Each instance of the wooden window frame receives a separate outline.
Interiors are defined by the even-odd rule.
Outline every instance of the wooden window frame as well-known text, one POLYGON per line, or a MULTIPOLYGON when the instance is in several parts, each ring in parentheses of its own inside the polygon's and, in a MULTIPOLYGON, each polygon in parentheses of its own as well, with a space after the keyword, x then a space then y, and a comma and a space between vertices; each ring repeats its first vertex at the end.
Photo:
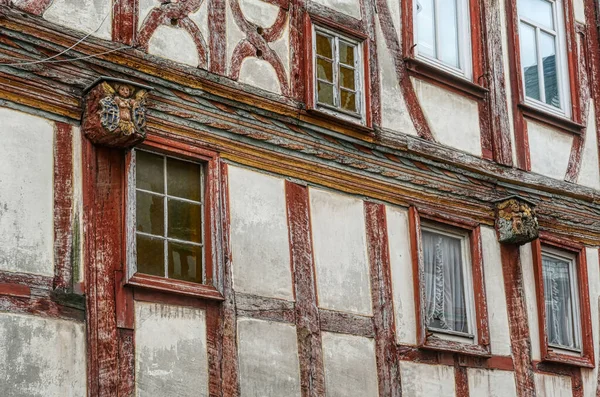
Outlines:
POLYGON ((588 368, 594 368, 594 350, 589 293, 586 252, 585 246, 541 231, 539 238, 531 243, 535 282, 541 357, 542 361, 564 364, 588 368), (575 257, 575 261, 578 290, 581 337, 581 355, 577 356, 558 352, 549 345, 546 324, 545 296, 544 291, 542 261, 542 246, 569 253, 575 257))
POLYGON ((203 250, 206 279, 203 284, 134 272, 136 260, 135 249, 136 240, 135 209, 135 158, 132 150, 127 154, 125 166, 127 175, 125 189, 126 193, 125 204, 125 234, 126 276, 125 285, 188 296, 217 300, 223 300, 223 294, 217 289, 221 269, 214 248, 214 242, 218 241, 220 220, 219 201, 218 197, 220 178, 219 154, 206 149, 199 145, 179 141, 162 137, 158 135, 148 134, 147 138, 138 149, 147 150, 161 154, 205 164, 204 181, 204 204, 203 219, 204 235, 203 250))
POLYGON ((411 253, 413 269, 413 277, 416 317, 417 337, 417 344, 419 348, 445 352, 458 353, 471 356, 486 357, 491 357, 488 315, 484 281, 481 234, 480 225, 475 222, 423 208, 410 207, 409 212, 409 226, 411 245, 411 253), (421 235, 421 220, 440 225, 441 229, 445 226, 461 231, 468 235, 470 259, 472 288, 467 294, 472 294, 472 306, 474 310, 474 315, 471 319, 471 324, 476 334, 476 343, 466 343, 439 337, 426 328, 424 312, 425 302, 423 251, 421 235))
POLYGON ((373 126, 371 110, 371 92, 369 54, 369 40, 367 35, 359 31, 347 27, 324 18, 307 12, 305 16, 304 30, 305 66, 306 95, 305 100, 308 111, 325 118, 340 121, 365 128, 370 131, 373 126), (331 34, 337 34, 342 38, 346 38, 357 43, 358 47, 357 53, 360 57, 359 73, 361 77, 357 80, 360 85, 361 102, 360 118, 349 115, 345 112, 323 107, 316 103, 316 91, 315 82, 316 78, 314 65, 315 61, 314 36, 315 29, 321 28, 331 34))
POLYGON ((529 172, 531 168, 526 119, 543 124, 548 127, 576 135, 581 135, 584 127, 580 109, 579 81, 577 57, 576 36, 572 0, 562 0, 562 14, 564 26, 563 30, 565 45, 564 51, 569 87, 570 106, 569 117, 534 106, 526 99, 525 94, 520 56, 518 0, 506 0, 507 37, 508 41, 509 69, 512 101, 513 121, 514 125, 518 167, 529 172))

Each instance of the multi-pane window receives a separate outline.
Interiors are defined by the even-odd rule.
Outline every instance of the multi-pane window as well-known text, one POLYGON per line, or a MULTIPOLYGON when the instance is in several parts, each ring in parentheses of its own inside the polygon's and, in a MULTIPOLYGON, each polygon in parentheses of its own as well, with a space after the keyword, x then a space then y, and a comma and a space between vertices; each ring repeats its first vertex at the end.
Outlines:
POLYGON ((467 78, 471 78, 472 71, 471 60, 468 0, 414 0, 415 28, 416 53, 420 58, 433 63, 453 73, 461 75, 467 78))
POLYGON ((428 227, 423 229, 421 235, 422 240, 425 290, 425 323, 428 329, 432 331, 456 335, 473 339, 471 322, 471 303, 472 289, 469 276, 469 269, 470 261, 469 256, 468 235, 457 232, 428 227))
POLYGON ((575 259, 567 254, 552 250, 544 249, 542 253, 542 269, 544 289, 544 297, 546 316, 546 327, 549 346, 581 353, 581 337, 579 305, 575 259))
POLYGON ((314 55, 315 102, 317 107, 347 114, 356 118, 361 118, 363 99, 361 84, 362 74, 361 44, 356 41, 316 26, 313 31, 314 55))
POLYGON ((528 102, 546 109, 569 115, 568 80, 567 66, 565 57, 564 26, 561 1, 555 0, 518 0, 519 28, 519 40, 523 83, 526 98, 528 102))
POLYGON ((134 151, 136 166, 135 178, 136 230, 136 256, 137 272, 152 275, 193 282, 202 283, 205 277, 203 273, 204 242, 203 229, 204 170, 203 164, 145 151, 138 150, 134 151))

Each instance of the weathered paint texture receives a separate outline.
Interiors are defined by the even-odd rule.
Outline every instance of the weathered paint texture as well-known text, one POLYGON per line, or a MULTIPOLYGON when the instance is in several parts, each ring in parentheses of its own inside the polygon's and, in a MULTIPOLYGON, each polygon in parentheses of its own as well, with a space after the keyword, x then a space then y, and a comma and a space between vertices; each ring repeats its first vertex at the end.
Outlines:
POLYGON ((510 371, 487 370, 479 369, 467 369, 469 392, 470 396, 503 397, 517 397, 516 384, 515 385, 514 373, 510 371))
POLYGON ((527 125, 527 129, 529 137, 529 142, 531 161, 531 171, 553 178, 563 180, 567 169, 573 137, 571 134, 565 133, 528 120, 527 125))
POLYGON ((258 295, 292 300, 293 296, 285 197, 284 180, 238 167, 229 166, 229 186, 232 252, 234 288, 238 291, 258 295))
POLYGON ((192 395, 204 397, 208 395, 208 372, 206 315, 205 311, 193 308, 183 307, 155 303, 135 302, 135 350, 136 384, 137 396, 144 397, 156 396, 158 391, 163 395, 183 396, 192 395))
POLYGON ((333 310, 369 315, 372 313, 369 278, 369 269, 367 261, 366 241, 363 202, 352 197, 317 189, 309 189, 315 263, 317 286, 320 307, 333 310))
MULTIPOLYGON (((586 250, 590 303, 594 352, 594 357, 600 357, 600 327, 599 320, 600 278, 600 260, 598 247, 588 247, 586 250)), ((584 396, 588 397, 596 396, 598 385, 598 364, 592 369, 581 369, 584 396)))
POLYGON ((173 61, 179 63, 197 67, 200 61, 197 52, 196 47, 192 38, 189 33, 184 30, 169 26, 159 26, 150 39, 148 45, 148 53, 162 57, 173 61))
POLYGON ((441 397, 455 397, 455 380, 454 367, 442 365, 432 365, 409 362, 401 362, 400 366, 402 382, 402 391, 404 396, 419 397, 428 397, 432 396, 441 397))
POLYGON ((527 317, 530 334, 531 348, 531 355, 533 360, 541 360, 538 318, 538 312, 536 302, 536 287, 534 275, 532 253, 531 248, 531 244, 526 244, 520 247, 520 258, 523 275, 523 286, 525 297, 527 312, 527 317))
POLYGON ((85 330, 83 323, 25 315, 0 313, 0 395, 7 397, 45 397, 49 396, 82 397, 86 396, 86 363, 85 330))
POLYGON ((577 183, 600 191, 600 167, 596 166, 599 164, 598 137, 596 131, 597 126, 596 121, 595 109, 593 103, 590 103, 587 124, 587 129, 588 133, 585 134, 585 140, 581 163, 581 169, 577 183))
POLYGON ((108 0, 54 0, 43 15, 45 19, 60 25, 105 39, 111 39, 112 9, 112 1, 108 0))
POLYGON ((535 374, 534 377, 537 396, 550 397, 569 397, 573 396, 572 391, 571 379, 570 377, 541 374, 535 374))
POLYGON ((300 397, 300 373, 296 330, 295 326, 268 321, 240 318, 238 322, 238 329, 239 371, 241 396, 246 397, 280 396, 293 397, 300 397))
POLYGON ((0 270, 15 272, 30 273, 48 276, 54 276, 53 259, 54 252, 53 207, 53 157, 54 127, 52 122, 48 120, 5 108, 0 108, 0 118, 2 125, 0 132, 2 143, 0 147, 0 270))

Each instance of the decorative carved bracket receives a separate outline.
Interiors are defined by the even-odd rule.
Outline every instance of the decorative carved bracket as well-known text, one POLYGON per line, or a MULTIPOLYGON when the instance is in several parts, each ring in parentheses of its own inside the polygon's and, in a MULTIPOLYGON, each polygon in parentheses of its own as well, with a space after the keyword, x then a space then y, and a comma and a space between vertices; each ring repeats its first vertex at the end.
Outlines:
POLYGON ((142 142, 146 136, 146 100, 148 93, 154 88, 125 80, 108 77, 101 77, 84 91, 85 97, 85 105, 82 123, 82 133, 95 144, 117 148, 128 149, 142 142))
POLYGON ((510 196, 496 202, 496 227, 498 234, 499 243, 521 245, 534 240, 539 236, 539 227, 535 209, 536 204, 519 196, 510 196))

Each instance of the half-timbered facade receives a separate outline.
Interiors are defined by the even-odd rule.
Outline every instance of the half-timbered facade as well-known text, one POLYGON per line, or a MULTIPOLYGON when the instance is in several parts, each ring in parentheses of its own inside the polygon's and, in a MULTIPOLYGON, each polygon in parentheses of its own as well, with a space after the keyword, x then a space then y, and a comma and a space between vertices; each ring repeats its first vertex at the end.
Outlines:
POLYGON ((228 397, 477 396, 600 396, 598 365, 600 353, 600 160, 599 156, 600 76, 599 5, 591 0, 0 0, 0 396, 195 396, 228 397))

